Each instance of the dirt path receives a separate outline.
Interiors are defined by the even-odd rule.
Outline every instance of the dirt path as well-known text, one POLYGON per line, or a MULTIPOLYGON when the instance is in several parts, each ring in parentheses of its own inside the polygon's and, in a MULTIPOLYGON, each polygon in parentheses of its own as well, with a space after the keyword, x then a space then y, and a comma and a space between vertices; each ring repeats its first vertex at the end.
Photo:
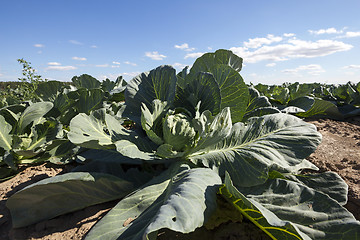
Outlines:
MULTIPOLYGON (((12 229, 9 212, 5 205, 6 200, 17 191, 33 183, 45 178, 53 176, 62 172, 67 172, 72 166, 58 167, 48 164, 43 164, 38 166, 29 167, 15 177, 7 181, 0 184, 0 239, 4 240, 11 239, 40 239, 44 240, 71 239, 82 239, 92 226, 116 204, 116 201, 91 207, 50 220, 42 222, 20 229, 12 229)), ((334 171, 344 178, 349 186, 349 201, 346 206, 354 215, 360 221, 360 118, 356 119, 352 119, 347 122, 341 122, 330 120, 321 120, 309 121, 317 126, 319 131, 323 136, 323 141, 315 152, 308 159, 318 166, 321 171, 334 171)), ((176 239, 190 239, 182 237, 176 239)), ((220 238, 223 239, 232 239, 230 238, 220 238)), ((261 237, 257 239, 265 239, 261 237)))

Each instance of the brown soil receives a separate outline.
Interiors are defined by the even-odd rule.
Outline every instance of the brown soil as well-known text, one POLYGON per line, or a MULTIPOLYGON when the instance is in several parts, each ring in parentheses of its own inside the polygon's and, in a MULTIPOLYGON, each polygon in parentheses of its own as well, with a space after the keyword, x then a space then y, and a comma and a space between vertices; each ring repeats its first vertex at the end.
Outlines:
POLYGON ((310 156, 309 160, 319 167, 321 171, 333 171, 338 173, 345 181, 349 185, 348 202, 345 207, 354 215, 357 220, 360 220, 360 117, 357 117, 345 122, 330 120, 326 120, 320 119, 316 121, 309 121, 317 126, 318 130, 323 136, 322 142, 319 146, 315 153, 310 156))
MULTIPOLYGON (((37 166, 29 167, 13 178, 0 184, 0 239, 41 239, 45 240, 70 239, 82 239, 93 225, 111 209, 116 203, 116 201, 98 205, 91 207, 46 221, 35 224, 28 227, 17 229, 12 229, 9 210, 5 207, 6 200, 13 194, 19 190, 33 183, 45 178, 53 176, 60 173, 68 172, 71 166, 58 167, 47 163, 37 166)), ((360 220, 360 117, 349 120, 345 122, 324 119, 309 121, 317 126, 319 131, 323 136, 323 140, 316 152, 309 157, 309 160, 319 167, 321 171, 335 171, 346 181, 349 186, 349 200, 346 208, 353 213, 356 219, 360 220)), ((205 234, 203 230, 196 231, 191 238, 191 234, 179 236, 179 234, 166 231, 160 231, 159 239, 198 239, 202 238, 213 239, 242 239, 244 233, 239 231, 239 226, 235 223, 231 223, 221 227, 217 237, 213 234, 205 234), (235 229, 230 231, 228 228, 235 229)), ((260 235, 255 239, 267 239, 260 235)))

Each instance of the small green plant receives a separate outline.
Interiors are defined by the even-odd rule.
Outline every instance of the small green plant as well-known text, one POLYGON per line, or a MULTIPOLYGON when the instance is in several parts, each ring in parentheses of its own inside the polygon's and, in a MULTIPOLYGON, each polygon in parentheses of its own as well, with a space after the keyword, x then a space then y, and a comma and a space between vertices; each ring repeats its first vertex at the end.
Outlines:
POLYGON ((34 100, 39 98, 35 92, 38 86, 41 82, 47 81, 47 79, 43 79, 40 75, 35 74, 36 70, 35 69, 31 67, 30 62, 28 62, 22 58, 21 59, 17 59, 17 60, 22 66, 22 75, 23 77, 17 79, 22 82, 21 83, 18 88, 19 90, 20 95, 22 96, 23 100, 34 100))
POLYGON ((1 84, 0 89, 1 89, 0 96, 0 107, 3 107, 9 105, 17 104, 26 101, 32 101, 34 102, 39 100, 39 96, 37 95, 36 91, 40 83, 48 81, 44 79, 39 75, 35 74, 36 70, 30 66, 31 63, 22 58, 17 60, 22 66, 22 77, 18 78, 19 82, 12 82, 4 84, 1 84))

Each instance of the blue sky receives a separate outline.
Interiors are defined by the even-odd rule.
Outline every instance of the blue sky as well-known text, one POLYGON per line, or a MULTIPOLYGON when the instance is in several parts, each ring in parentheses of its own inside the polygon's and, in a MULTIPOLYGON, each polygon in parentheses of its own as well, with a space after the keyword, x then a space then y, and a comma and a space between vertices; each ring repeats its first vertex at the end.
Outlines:
POLYGON ((119 74, 128 80, 142 72, 148 71, 160 65, 167 64, 174 66, 178 71, 187 65, 191 66, 196 58, 207 52, 213 52, 218 49, 229 49, 244 59, 244 65, 241 73, 246 83, 280 84, 284 82, 316 82, 333 83, 360 82, 360 0, 292 0, 216 1, 212 0, 134 1, 119 1, 66 0, 60 1, 40 0, 32 1, 18 0, 0 2, 0 81, 14 81, 21 76, 21 67, 16 60, 21 57, 30 62, 43 78, 65 81, 70 81, 73 76, 87 73, 101 80, 108 78, 114 81, 119 74))

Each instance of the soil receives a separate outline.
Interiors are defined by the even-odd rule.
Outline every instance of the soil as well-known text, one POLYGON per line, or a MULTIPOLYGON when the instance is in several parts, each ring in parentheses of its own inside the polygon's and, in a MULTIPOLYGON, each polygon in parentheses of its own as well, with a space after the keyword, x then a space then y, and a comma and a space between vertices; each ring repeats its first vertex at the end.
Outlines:
MULTIPOLYGON (((16 192, 29 185, 42 179, 50 177, 59 174, 68 172, 72 167, 71 165, 61 166, 57 166, 47 163, 41 165, 28 167, 13 178, 4 182, 0 183, 0 239, 40 239, 44 240, 71 239, 83 239, 86 234, 96 222, 104 216, 117 202, 116 201, 89 207, 85 209, 26 227, 17 229, 12 229, 10 213, 5 205, 7 199, 16 192)), ((360 117, 356 117, 345 121, 337 121, 325 119, 307 121, 317 126, 318 130, 322 135, 323 139, 317 150, 308 159, 319 167, 320 171, 335 171, 345 180, 349 187, 348 202, 345 207, 354 215, 356 219, 360 220, 360 117)), ((202 228, 190 234, 180 234, 169 231, 159 231, 159 239, 205 239, 209 240, 214 239, 221 240, 244 239, 268 239, 268 237, 260 234, 249 238, 246 237, 247 233, 251 229, 252 225, 248 223, 243 224, 233 223, 229 223, 220 226, 216 231, 207 231, 202 228)))
POLYGON ((358 220, 360 220, 360 117, 356 117, 343 122, 342 121, 326 120, 320 119, 316 121, 310 121, 316 126, 323 137, 322 142, 318 147, 314 154, 310 155, 308 159, 318 167, 321 172, 328 171, 333 171, 338 173, 345 181, 349 185, 348 202, 345 206, 355 217, 358 220))

